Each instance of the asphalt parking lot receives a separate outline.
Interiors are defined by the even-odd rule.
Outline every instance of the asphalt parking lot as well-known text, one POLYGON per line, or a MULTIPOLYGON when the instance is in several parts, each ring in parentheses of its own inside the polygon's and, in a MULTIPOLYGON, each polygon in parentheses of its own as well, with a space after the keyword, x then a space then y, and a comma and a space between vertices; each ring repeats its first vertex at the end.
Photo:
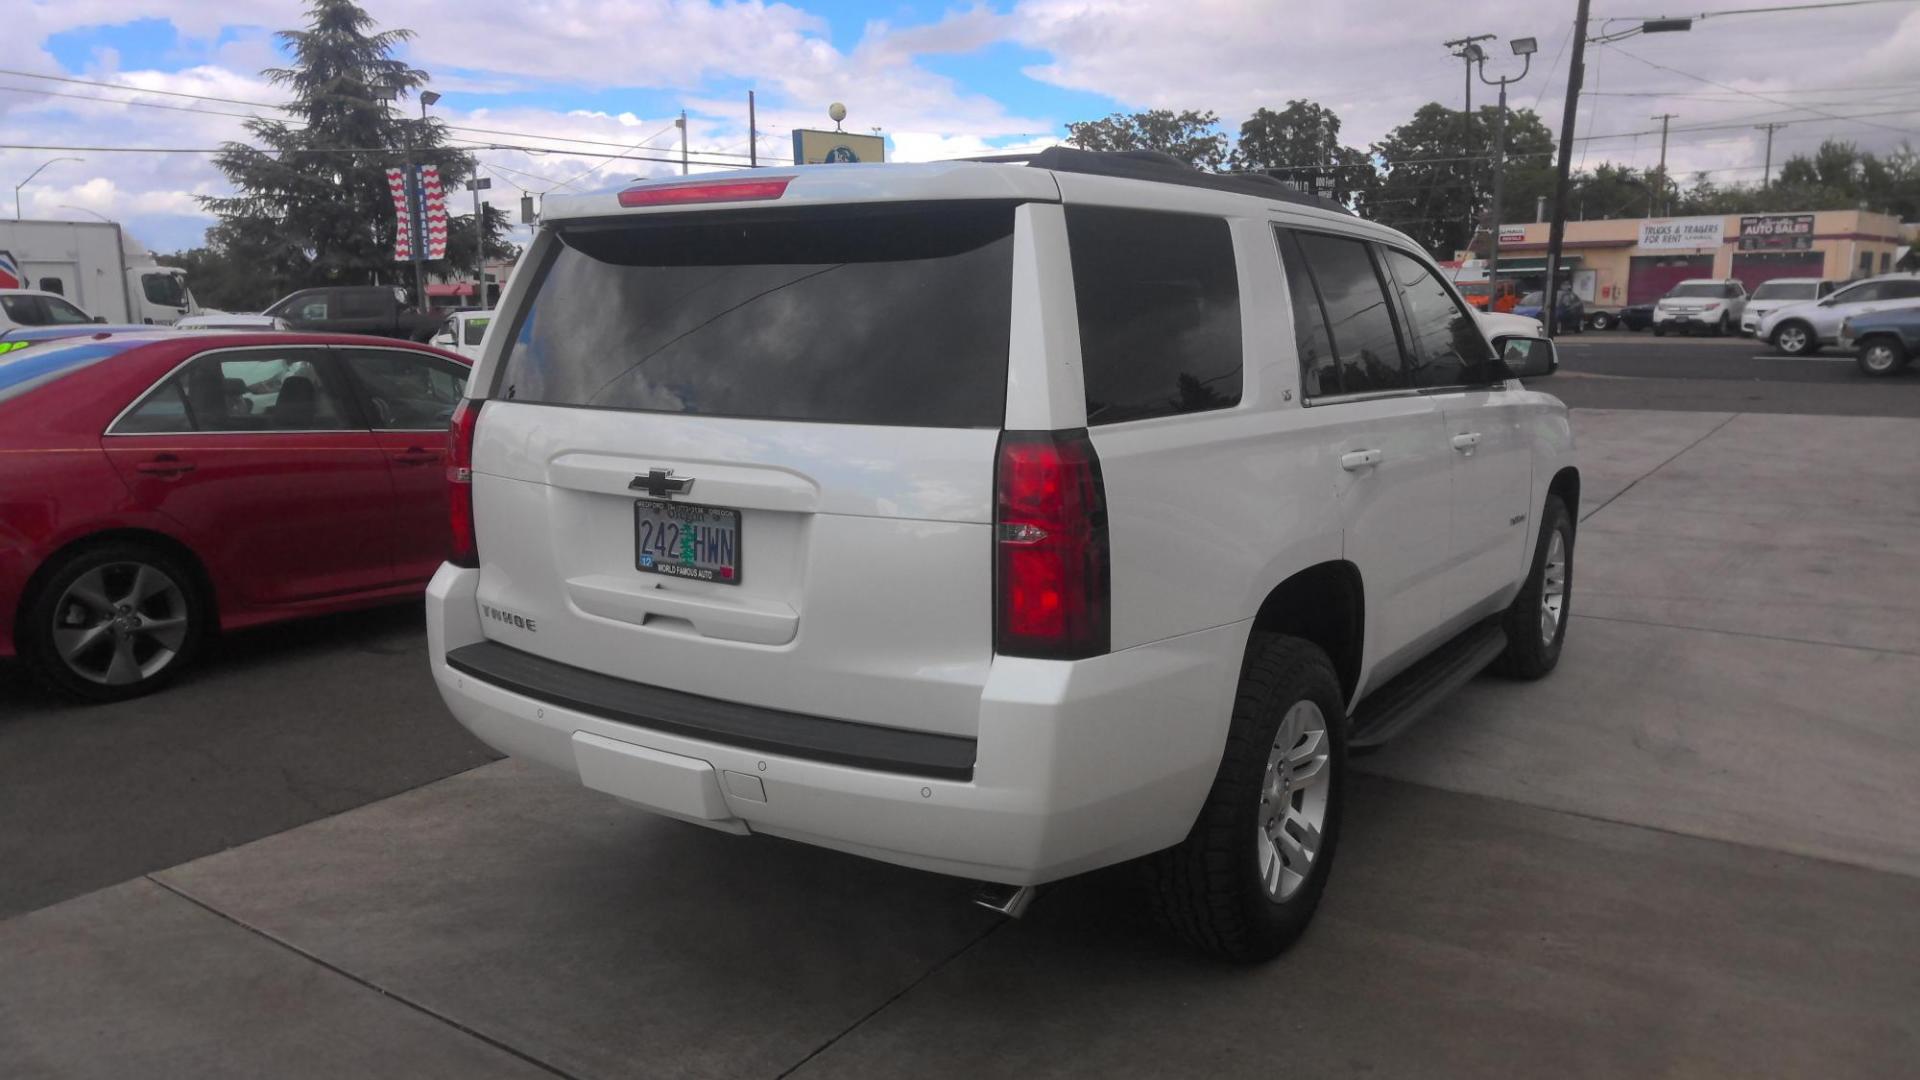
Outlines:
POLYGON ((1920 377, 1873 381, 1827 360, 1759 365, 1752 342, 1661 340, 1615 333, 1572 338, 1551 388, 1573 404, 1585 478, 1571 630, 1560 671, 1535 685, 1484 678, 1388 749, 1366 760, 1321 918, 1298 947, 1270 966, 1237 969, 1186 953, 1138 924, 1117 872, 1062 883, 1011 924, 967 906, 967 884, 762 838, 734 838, 651 817, 483 750, 447 719, 431 689, 415 608, 361 615, 227 641, 218 660, 165 696, 109 709, 76 710, 0 675, 0 958, 0 1071, 9 1076, 879 1076, 1215 1074, 1881 1076, 1910 1072, 1920 1041, 1920 647, 1920 496, 1910 451, 1920 440, 1920 377))

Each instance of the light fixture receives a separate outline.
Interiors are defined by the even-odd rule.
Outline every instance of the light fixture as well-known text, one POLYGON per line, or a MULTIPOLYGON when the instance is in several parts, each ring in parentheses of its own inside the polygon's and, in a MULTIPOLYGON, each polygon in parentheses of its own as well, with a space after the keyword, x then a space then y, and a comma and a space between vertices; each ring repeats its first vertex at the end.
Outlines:
POLYGON ((1528 56, 1536 52, 1538 48, 1537 40, 1532 37, 1512 39, 1510 44, 1513 54, 1517 56, 1528 56))
POLYGON ((1644 21, 1640 27, 1641 33, 1657 33, 1690 31, 1694 20, 1690 18, 1669 18, 1644 21))
POLYGON ((420 101, 423 106, 431 106, 437 103, 442 96, 436 92, 429 90, 424 90, 419 95, 420 101))
POLYGON ((1463 49, 1462 54, 1469 63, 1476 63, 1485 60, 1485 51, 1478 43, 1469 43, 1463 49))

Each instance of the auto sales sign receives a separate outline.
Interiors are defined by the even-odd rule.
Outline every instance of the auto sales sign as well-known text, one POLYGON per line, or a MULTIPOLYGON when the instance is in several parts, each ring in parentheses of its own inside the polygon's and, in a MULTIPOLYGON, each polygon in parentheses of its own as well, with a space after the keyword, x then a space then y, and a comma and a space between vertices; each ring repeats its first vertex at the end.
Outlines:
POLYGON ((1664 250, 1709 248, 1718 247, 1724 240, 1724 219, 1720 216, 1641 221, 1639 247, 1643 249, 1664 250))
POLYGON ((1738 249, 1742 251, 1804 251, 1812 249, 1815 221, 1814 214, 1772 214, 1768 215, 1749 215, 1741 217, 1738 249))

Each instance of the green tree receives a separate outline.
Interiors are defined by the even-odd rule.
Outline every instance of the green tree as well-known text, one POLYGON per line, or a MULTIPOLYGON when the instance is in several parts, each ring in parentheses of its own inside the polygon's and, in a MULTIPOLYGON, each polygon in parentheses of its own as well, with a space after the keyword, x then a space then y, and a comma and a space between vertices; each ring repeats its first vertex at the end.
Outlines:
MULTIPOLYGON (((1430 102, 1370 149, 1383 170, 1378 186, 1365 201, 1368 216, 1408 233, 1437 257, 1448 258, 1481 232, 1491 197, 1492 161, 1489 150, 1497 106, 1483 107, 1463 126, 1459 112, 1430 102)), ((1503 221, 1527 220, 1537 195, 1552 193, 1554 137, 1531 109, 1509 110, 1504 127, 1506 163, 1503 221)))
POLYGON ((1347 205, 1360 204, 1375 185, 1376 176, 1373 163, 1365 152, 1342 145, 1339 138, 1341 122, 1336 113, 1314 102, 1294 99, 1278 112, 1259 107, 1241 126, 1238 140, 1229 160, 1235 171, 1264 171, 1318 193, 1324 193, 1347 205))
POLYGON ((1067 143, 1078 148, 1096 151, 1159 151, 1202 170, 1219 171, 1225 167, 1228 159, 1228 137, 1218 131, 1219 117, 1213 112, 1154 110, 1133 114, 1116 113, 1099 120, 1069 123, 1067 143))
MULTIPOLYGON (((439 268, 458 274, 470 273, 475 266, 475 239, 474 216, 470 213, 449 219, 446 265, 439 268)), ((519 249, 506 239, 510 226, 506 214, 491 204, 481 203, 485 255, 488 260, 513 259, 519 254, 519 249)))
POLYGON ((260 146, 227 142, 215 162, 237 191, 233 196, 203 198, 203 204, 234 230, 224 251, 244 241, 248 254, 262 258, 255 271, 285 285, 412 281, 408 266, 394 262, 395 215, 385 170, 410 158, 437 166, 444 186, 453 190, 472 173, 472 157, 446 146, 446 130, 438 121, 413 118, 389 103, 424 85, 428 75, 393 56, 394 49, 413 35, 409 30, 374 31, 374 19, 350 0, 311 0, 306 29, 280 32, 277 37, 293 54, 293 65, 262 73, 291 92, 290 121, 255 119, 245 125, 260 146))

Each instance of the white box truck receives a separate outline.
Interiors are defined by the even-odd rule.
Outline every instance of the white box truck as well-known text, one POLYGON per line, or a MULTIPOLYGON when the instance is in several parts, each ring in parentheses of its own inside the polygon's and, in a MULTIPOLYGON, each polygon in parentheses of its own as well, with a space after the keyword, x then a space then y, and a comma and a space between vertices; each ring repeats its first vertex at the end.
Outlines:
POLYGON ((157 265, 152 254, 114 222, 0 220, 0 288, 26 288, 58 293, 88 312, 110 323, 170 325, 183 316, 201 313, 188 287, 183 269, 157 265))

